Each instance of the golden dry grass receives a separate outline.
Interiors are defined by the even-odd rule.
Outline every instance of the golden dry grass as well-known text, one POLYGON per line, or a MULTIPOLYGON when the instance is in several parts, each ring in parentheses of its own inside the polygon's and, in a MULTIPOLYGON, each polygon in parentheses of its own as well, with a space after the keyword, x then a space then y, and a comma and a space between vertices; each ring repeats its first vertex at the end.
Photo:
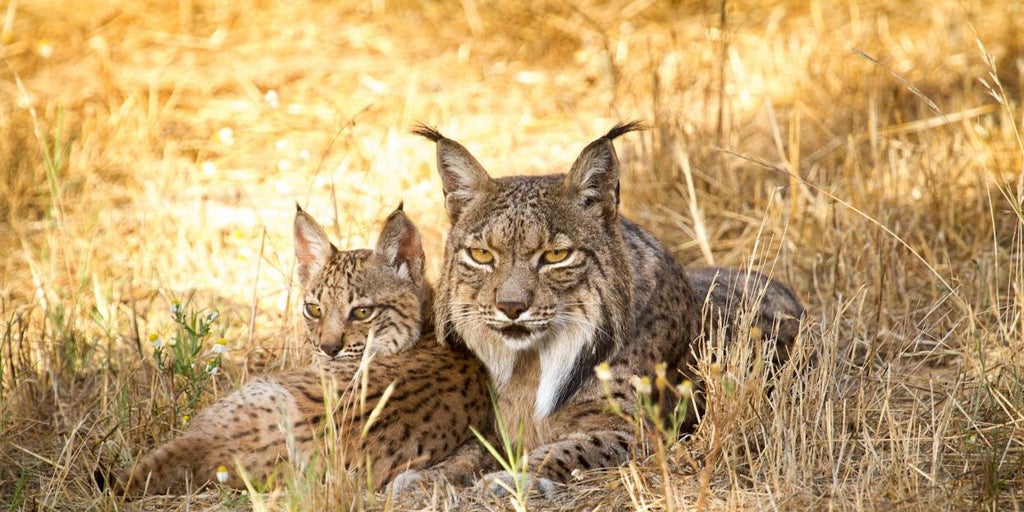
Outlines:
MULTIPOLYGON (((70 4, 44 0, 9 1, 3 11, 0 97, 0 501, 2 509, 120 509, 120 502, 95 490, 91 474, 96 464, 122 465, 174 432, 145 336, 169 330, 168 301, 191 296, 195 306, 221 310, 218 328, 233 348, 215 385, 219 393, 243 381, 248 373, 301 364, 309 355, 296 343, 290 229, 296 200, 328 225, 343 247, 366 246, 383 216, 401 200, 423 230, 435 269, 446 225, 431 144, 407 133, 415 121, 427 122, 466 144, 495 175, 565 170, 582 146, 620 120, 645 119, 651 130, 622 140, 624 209, 661 237, 685 265, 752 265, 790 282, 809 307, 798 365, 783 373, 770 401, 763 400, 764 383, 728 364, 738 388, 720 389, 699 432, 667 453, 582 479, 560 503, 531 507, 590 510, 1021 509, 1024 503, 1024 214, 1024 146, 1021 142, 1024 9, 1018 1, 746 1, 712 2, 477 2, 225 2, 194 0, 70 4)), ((127 508, 274 509, 395 507, 356 492, 344 496, 307 481, 284 496, 195 495, 188 502, 151 497, 127 508)), ((505 508, 505 504, 463 492, 418 507, 505 508)))

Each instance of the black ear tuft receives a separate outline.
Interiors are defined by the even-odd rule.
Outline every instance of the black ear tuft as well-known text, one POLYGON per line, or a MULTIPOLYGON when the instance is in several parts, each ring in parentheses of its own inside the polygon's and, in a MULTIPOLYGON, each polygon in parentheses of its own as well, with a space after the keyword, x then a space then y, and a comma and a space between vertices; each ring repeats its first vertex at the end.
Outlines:
POLYGON ((438 171, 442 179, 446 208, 452 223, 456 222, 464 208, 472 201, 491 189, 493 181, 484 169, 466 148, 457 142, 447 138, 434 128, 421 124, 414 129, 413 133, 427 138, 437 143, 437 163, 438 171))
POLYGON ((603 138, 613 140, 618 137, 627 133, 634 131, 646 130, 647 128, 643 122, 638 120, 616 124, 603 138))
POLYGON ((612 141, 617 137, 629 132, 643 129, 643 124, 637 121, 627 123, 619 123, 603 136, 587 145, 576 160, 565 179, 564 184, 565 189, 585 210, 594 210, 595 214, 603 215, 608 222, 616 218, 619 199, 619 164, 612 141))
POLYGON ((412 133, 422 136, 436 142, 446 139, 436 128, 428 126, 424 124, 418 124, 413 128, 412 133))

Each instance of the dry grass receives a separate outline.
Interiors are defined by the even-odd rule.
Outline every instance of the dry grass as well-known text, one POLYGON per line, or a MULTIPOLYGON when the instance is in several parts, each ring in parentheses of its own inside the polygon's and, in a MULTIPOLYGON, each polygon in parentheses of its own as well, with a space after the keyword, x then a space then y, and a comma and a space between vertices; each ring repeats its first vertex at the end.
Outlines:
MULTIPOLYGON (((346 247, 366 246, 377 222, 401 200, 423 229, 435 268, 446 226, 431 145, 407 133, 414 121, 429 122, 463 142, 497 175, 565 170, 581 147, 619 120, 646 119, 653 129, 622 141, 624 206, 631 216, 660 236, 684 264, 754 265, 790 282, 810 307, 798 359, 813 364, 788 369, 767 402, 761 380, 726 364, 732 386, 721 390, 698 434, 658 457, 583 478, 556 508, 587 510, 1024 509, 1024 202, 1021 141, 1024 9, 1016 2, 954 1, 729 1, 723 16, 718 2, 453 2, 425 7, 418 2, 222 2, 194 0, 69 4, 45 0, 11 0, 3 13, 0 100, 0 499, 1 509, 119 509, 123 505, 94 489, 90 472, 99 463, 120 466, 174 431, 145 336, 169 329, 168 300, 191 296, 195 306, 221 310, 217 329, 233 346, 211 396, 241 382, 249 372, 301 364, 308 355, 296 344, 290 226, 295 200, 332 225, 329 229, 346 247), (669 480, 657 469, 667 460, 669 480)), ((313 480, 297 481, 285 495, 200 494, 189 501, 147 498, 130 509, 300 509, 311 503, 358 508, 394 508, 380 498, 326 491, 313 480)), ((504 508, 503 504, 466 493, 436 496, 422 507, 504 508)))

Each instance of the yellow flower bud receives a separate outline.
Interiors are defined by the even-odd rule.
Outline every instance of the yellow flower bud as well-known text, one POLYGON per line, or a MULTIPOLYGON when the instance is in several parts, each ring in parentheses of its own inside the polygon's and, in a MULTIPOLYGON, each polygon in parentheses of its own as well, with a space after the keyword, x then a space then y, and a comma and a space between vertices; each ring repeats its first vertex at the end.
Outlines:
POLYGON ((661 362, 655 365, 655 375, 660 378, 665 378, 667 370, 667 362, 661 362))

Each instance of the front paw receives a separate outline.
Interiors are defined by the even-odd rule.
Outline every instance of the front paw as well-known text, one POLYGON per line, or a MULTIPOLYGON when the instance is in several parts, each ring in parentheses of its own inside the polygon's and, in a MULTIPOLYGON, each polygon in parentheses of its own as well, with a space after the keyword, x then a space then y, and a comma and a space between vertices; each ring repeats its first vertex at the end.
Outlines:
POLYGON ((410 494, 411 491, 422 488, 421 487, 432 480, 423 472, 413 469, 409 469, 397 475, 388 486, 389 490, 396 497, 410 494))
POLYGON ((448 478, 443 472, 432 469, 417 470, 409 469, 397 475, 388 486, 388 488, 394 497, 402 497, 411 495, 416 491, 429 491, 432 489, 444 488, 449 482, 448 478))
POLYGON ((506 471, 491 472, 484 476, 481 483, 489 493, 497 497, 503 497, 511 495, 520 496, 536 496, 551 501, 555 496, 559 485, 549 479, 533 475, 529 472, 512 474, 506 471))

